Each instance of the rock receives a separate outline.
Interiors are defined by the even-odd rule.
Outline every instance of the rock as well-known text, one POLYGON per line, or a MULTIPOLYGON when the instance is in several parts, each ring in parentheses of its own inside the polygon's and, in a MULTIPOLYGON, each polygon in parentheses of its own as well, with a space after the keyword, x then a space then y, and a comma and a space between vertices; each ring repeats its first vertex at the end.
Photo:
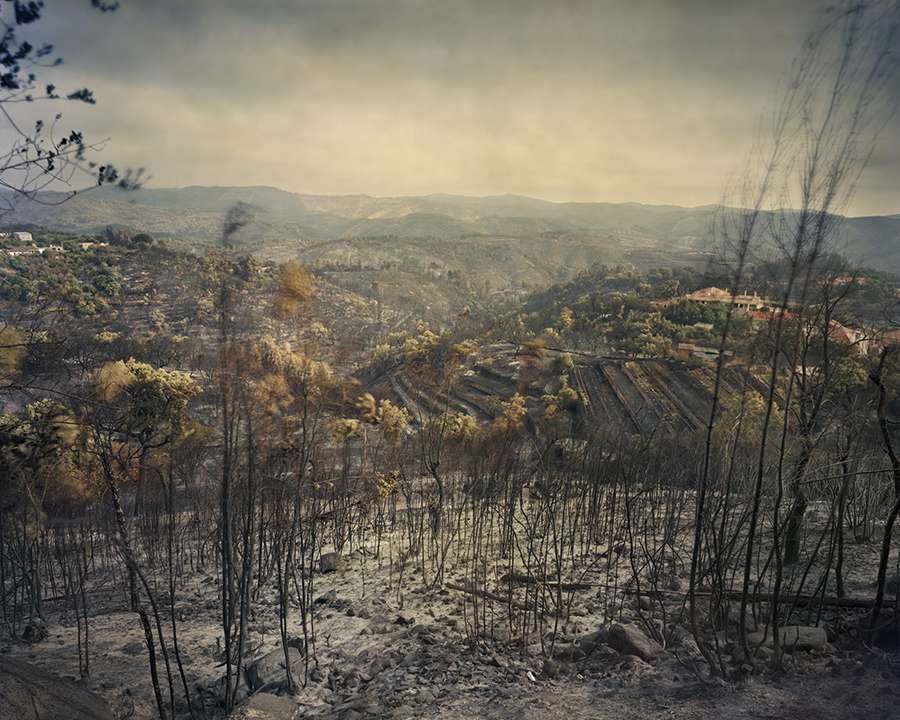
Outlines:
POLYGON ((552 679, 557 677, 560 671, 560 667, 559 663, 549 658, 544 660, 542 671, 545 677, 552 679))
POLYGON ((372 616, 372 612, 369 605, 362 601, 354 603, 348 612, 348 614, 362 619, 370 619, 372 616))
POLYGON ((114 715, 102 698, 85 690, 74 682, 62 678, 33 665, 8 658, 0 657, 0 717, 21 720, 114 720, 114 715))
POLYGON ((634 673, 649 669, 649 664, 640 657, 632 654, 625 654, 617 665, 617 667, 620 671, 628 673, 634 673))
MULTIPOLYGON (((573 644, 564 644, 557 647, 554 653, 555 660, 570 662, 577 662, 584 659, 588 655, 581 646, 573 644)), ((592 650, 596 647, 592 645, 590 649, 592 650)))
POLYGON ((608 645, 598 645, 589 657, 593 660, 603 662, 607 662, 619 657, 618 651, 608 645))
POLYGON ((337 552, 323 553, 320 558, 320 572, 325 573, 335 572, 336 571, 346 569, 348 565, 347 561, 337 552))
POLYGON ((247 703, 237 709, 229 716, 229 720, 296 720, 299 716, 299 708, 295 701, 289 697, 275 695, 268 693, 259 693, 252 696, 247 703))
POLYGON ((591 633, 586 634, 577 639, 577 645, 582 651, 589 655, 600 645, 607 643, 609 638, 607 629, 602 628, 591 633))
POLYGON ((27 643, 31 644, 35 644, 47 639, 48 633, 46 626, 42 621, 32 621, 24 627, 22 634, 22 640, 27 643))
POLYGON ((350 712, 377 712, 377 707, 373 704, 373 700, 364 695, 353 695, 333 707, 332 712, 344 714, 350 712))
MULTIPOLYGON (((263 687, 279 687, 286 683, 287 679, 285 665, 285 658, 283 649, 279 647, 271 652, 247 665, 245 669, 245 675, 247 683, 252 691, 256 691, 263 687)), ((289 647, 288 651, 290 659, 292 676, 296 677, 298 673, 302 671, 302 657, 299 651, 293 647, 289 647)))
POLYGON ((624 655, 632 655, 640 658, 646 662, 653 663, 664 650, 660 644, 646 635, 635 624, 626 624, 614 623, 609 629, 609 645, 624 655))
MULTIPOLYGON (((786 652, 797 650, 805 651, 814 650, 824 651, 829 648, 827 634, 824 628, 809 626, 784 626, 779 629, 781 637, 781 647, 786 652)), ((771 627, 768 632, 762 631, 751 633, 747 636, 748 642, 751 646, 762 645, 762 647, 773 648, 773 635, 771 627)))
POLYGON ((333 606, 337 602, 338 598, 336 590, 331 590, 316 598, 315 603, 317 605, 333 606))
POLYGON ((500 656, 492 652, 489 663, 494 666, 505 670, 508 666, 508 662, 504 657, 500 656))

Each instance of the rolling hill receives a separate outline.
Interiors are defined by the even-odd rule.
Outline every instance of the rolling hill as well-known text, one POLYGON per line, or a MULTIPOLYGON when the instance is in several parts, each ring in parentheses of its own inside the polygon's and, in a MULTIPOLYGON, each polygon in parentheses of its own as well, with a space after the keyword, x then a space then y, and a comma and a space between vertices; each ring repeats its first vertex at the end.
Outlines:
MULTIPOLYGON (((438 194, 414 197, 383 198, 364 195, 328 196, 292 193, 270 187, 189 187, 173 189, 144 189, 130 194, 106 187, 83 192, 64 202, 62 193, 44 193, 35 201, 23 201, 0 221, 7 228, 31 227, 95 234, 108 226, 122 226, 195 248, 214 243, 220 234, 223 214, 238 201, 255 207, 255 220, 240 236, 245 249, 270 258, 298 257, 307 262, 377 267, 398 259, 438 271, 465 271, 479 275, 487 270, 484 265, 506 264, 489 272, 489 284, 497 288, 516 285, 537 286, 570 275, 595 262, 630 263, 638 267, 704 263, 716 246, 711 226, 719 208, 713 205, 690 208, 662 205, 568 202, 558 203, 513 195, 474 197, 438 194)), ((900 273, 900 216, 845 218, 836 248, 857 262, 900 273)))

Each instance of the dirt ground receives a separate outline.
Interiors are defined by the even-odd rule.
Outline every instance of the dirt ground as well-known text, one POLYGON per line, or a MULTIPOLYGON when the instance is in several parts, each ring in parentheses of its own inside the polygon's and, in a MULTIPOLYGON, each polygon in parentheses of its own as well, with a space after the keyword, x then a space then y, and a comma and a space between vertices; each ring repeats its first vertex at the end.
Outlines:
MULTIPOLYGON (((469 596, 448 588, 428 590, 411 570, 400 584, 396 570, 361 553, 349 557, 349 569, 316 576, 316 661, 311 659, 309 681, 291 697, 297 716, 357 720, 376 717, 461 719, 480 718, 527 720, 540 718, 642 720, 669 718, 738 720, 744 718, 819 720, 900 720, 900 658, 840 637, 824 651, 794 653, 784 674, 715 681, 702 680, 689 651, 677 646, 668 649, 653 665, 608 649, 575 659, 556 651, 557 660, 544 664, 534 646, 531 654, 522 654, 520 646, 505 643, 507 631, 498 607, 494 642, 470 644, 465 637, 469 596)), ((152 718, 156 716, 142 631, 137 615, 129 611, 123 593, 94 588, 90 624, 90 678, 82 684, 104 697, 120 718, 152 718)), ((212 700, 223 672, 217 580, 211 573, 189 578, 179 590, 176 611, 180 647, 189 684, 207 696, 209 718, 222 714, 212 700)), ((3 652, 69 678, 78 676, 75 619, 56 611, 48 614, 48 639, 33 645, 14 643, 1 648, 3 652)), ((270 584, 261 591, 250 627, 251 658, 280 648, 275 590, 270 584)), ((560 627, 560 652, 601 623, 596 595, 587 593, 575 599, 571 621, 560 627)), ((303 635, 294 610, 289 631, 293 638, 303 635)), ((179 717, 187 717, 185 705, 179 703, 179 717)), ((464 582, 451 572, 447 582, 464 582)), ((176 697, 181 695, 176 673, 176 697)))

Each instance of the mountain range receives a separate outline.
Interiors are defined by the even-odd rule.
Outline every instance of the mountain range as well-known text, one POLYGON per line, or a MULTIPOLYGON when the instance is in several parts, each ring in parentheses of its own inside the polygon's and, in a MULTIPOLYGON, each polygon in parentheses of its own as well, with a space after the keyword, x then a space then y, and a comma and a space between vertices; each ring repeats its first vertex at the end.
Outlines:
MULTIPOLYGON (((106 187, 85 191, 67 199, 64 193, 44 192, 34 200, 20 201, 0 222, 7 229, 39 228, 93 234, 109 226, 122 227, 195 248, 214 243, 219 237, 225 212, 239 202, 252 207, 255 220, 242 232, 241 241, 247 249, 272 258, 298 256, 308 262, 349 261, 368 265, 408 258, 411 249, 424 263, 453 268, 452 258, 463 245, 477 248, 476 254, 462 253, 460 263, 477 261, 480 252, 486 261, 513 261, 512 274, 525 258, 537 266, 522 279, 523 283, 557 279, 593 262, 631 263, 639 267, 704 263, 716 246, 712 223, 720 206, 686 207, 632 203, 553 202, 515 195, 476 197, 443 194, 403 197, 377 197, 366 195, 329 196, 293 193, 270 187, 191 187, 141 190, 128 192, 106 187)), ((844 218, 835 249, 861 264, 900 273, 900 215, 844 218)))

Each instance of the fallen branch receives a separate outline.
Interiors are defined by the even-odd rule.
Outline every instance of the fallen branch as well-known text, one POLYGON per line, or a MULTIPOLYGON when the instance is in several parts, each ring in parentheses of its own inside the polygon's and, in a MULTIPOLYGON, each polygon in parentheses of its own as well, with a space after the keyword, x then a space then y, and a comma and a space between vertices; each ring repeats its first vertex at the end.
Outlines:
POLYGON ((497 602, 511 605, 511 606, 523 611, 527 611, 531 609, 526 605, 515 600, 489 591, 465 586, 452 583, 446 583, 447 588, 473 595, 497 602))
MULTIPOLYGON (((689 593, 682 591, 635 589, 601 583, 571 583, 543 582, 532 576, 515 573, 509 573, 501 577, 502 582, 533 585, 542 584, 547 587, 573 592, 594 589, 614 590, 623 594, 647 597, 660 597, 664 596, 685 597, 689 593)), ((820 605, 828 607, 840 607, 858 609, 871 609, 875 602, 874 598, 855 598, 812 595, 800 595, 792 599, 800 607, 820 605)), ((762 603, 774 602, 772 593, 748 593, 747 602, 762 603)), ((740 600, 742 595, 741 591, 726 591, 723 596, 729 600, 740 600)), ((700 589, 694 594, 698 597, 711 597, 714 593, 708 589, 700 589)), ((495 595, 494 599, 506 600, 495 595)))
MULTIPOLYGON (((796 605, 803 607, 814 605, 863 609, 871 609, 875 602, 874 598, 843 598, 830 596, 810 595, 800 595, 792 598, 796 605)), ((772 593, 748 593, 747 602, 755 602, 769 603, 775 601, 772 593)), ((727 600, 741 600, 741 591, 726 591, 724 595, 727 600)), ((712 595, 710 591, 697 592, 697 595, 708 596, 712 595)), ((784 595, 785 600, 790 596, 784 595)))
POLYGON ((507 573, 499 579, 502 581, 510 584, 531 585, 538 585, 567 592, 571 592, 588 590, 595 586, 590 583, 562 582, 552 581, 542 581, 534 576, 517 573, 507 573))

